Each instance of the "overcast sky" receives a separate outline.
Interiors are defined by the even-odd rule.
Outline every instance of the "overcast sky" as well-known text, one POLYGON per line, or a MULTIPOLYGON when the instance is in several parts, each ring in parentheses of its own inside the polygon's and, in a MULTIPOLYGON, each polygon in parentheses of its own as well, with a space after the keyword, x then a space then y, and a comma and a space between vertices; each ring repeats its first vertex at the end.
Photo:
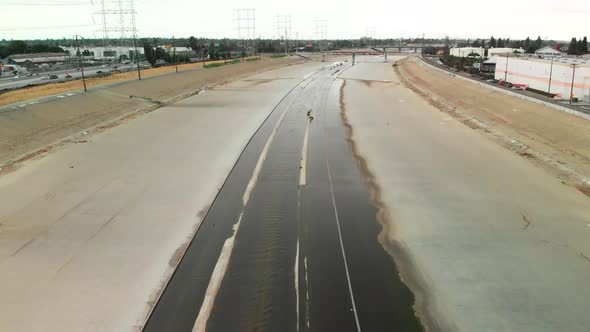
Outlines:
MULTIPOLYGON (((238 32, 234 19, 236 8, 255 8, 256 35, 265 38, 277 37, 276 14, 289 14, 292 18, 292 38, 309 39, 315 37, 315 20, 327 20, 327 38, 358 38, 374 31, 374 36, 378 38, 419 37, 424 33, 427 37, 443 37, 488 38, 492 35, 503 38, 520 39, 529 36, 535 39, 539 34, 542 38, 567 40, 590 34, 590 0, 497 0, 493 1, 437 0, 403 1, 387 0, 342 1, 300 0, 285 1, 257 0, 246 1, 226 0, 209 1, 185 0, 135 0, 137 28, 139 37, 154 36, 238 37, 238 32)), ((102 37, 101 26, 101 16, 96 14, 100 9, 100 0, 0 0, 0 39, 19 39, 70 38, 75 34, 91 37, 102 37)), ((107 7, 116 5, 116 0, 105 0, 107 7)), ((115 17, 111 15, 109 25, 115 25, 115 17)))

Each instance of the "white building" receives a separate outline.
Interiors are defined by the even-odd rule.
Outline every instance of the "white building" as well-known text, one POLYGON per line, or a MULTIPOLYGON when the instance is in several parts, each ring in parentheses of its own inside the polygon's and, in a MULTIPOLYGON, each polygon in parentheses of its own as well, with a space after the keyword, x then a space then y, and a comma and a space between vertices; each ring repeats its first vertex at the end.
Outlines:
POLYGON ((499 55, 504 55, 508 54, 519 53, 524 54, 525 50, 522 48, 510 48, 505 47, 501 48, 492 48, 488 49, 488 53, 487 56, 489 57, 499 55))
POLYGON ((552 56, 561 56, 562 54, 561 52, 551 47, 547 46, 537 50, 536 52, 535 50, 535 54, 538 55, 551 57, 552 56))
POLYGON ((480 47, 462 47, 460 48, 456 47, 450 49, 450 55, 458 57, 469 57, 470 54, 476 54, 480 57, 484 56, 484 49, 480 47))
POLYGON ((194 55, 194 53, 190 47, 186 47, 180 46, 173 47, 172 45, 160 45, 159 47, 163 48, 165 51, 171 55, 175 52, 177 56, 187 55, 192 56, 190 55, 194 55))
POLYGON ((529 57, 506 57, 498 56, 496 60, 495 79, 543 91, 548 91, 563 99, 569 99, 573 75, 573 96, 590 103, 590 59, 560 57, 553 60, 549 58, 529 57), (574 74, 574 65, 575 63, 575 76, 574 74))
MULTIPOLYGON (((118 46, 96 47, 80 47, 80 51, 83 55, 85 51, 89 51, 88 52, 93 59, 102 60, 117 60, 121 55, 125 55, 130 58, 131 58, 135 51, 135 48, 132 46, 118 46)), ((77 47, 61 47, 65 50, 69 52, 71 56, 76 56, 77 52, 77 47)), ((144 54, 144 50, 143 47, 137 47, 138 54, 144 54)))

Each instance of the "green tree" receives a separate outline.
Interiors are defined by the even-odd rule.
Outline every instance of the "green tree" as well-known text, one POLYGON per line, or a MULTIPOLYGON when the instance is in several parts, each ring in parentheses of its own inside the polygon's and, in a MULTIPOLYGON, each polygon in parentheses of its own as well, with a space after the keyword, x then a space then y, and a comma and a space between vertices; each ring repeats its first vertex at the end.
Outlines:
POLYGON ((523 41, 521 40, 514 40, 510 42, 510 45, 508 45, 509 47, 516 48, 522 48, 523 46, 523 41))
POLYGON ((587 38, 585 35, 583 38, 581 50, 582 54, 588 54, 589 50, 588 49, 588 45, 587 38))
POLYGON ((524 42, 523 47, 527 53, 533 53, 531 45, 531 41, 529 37, 527 37, 524 42))
POLYGON ((158 60, 162 60, 168 63, 173 62, 170 60, 172 60, 170 55, 166 50, 161 47, 157 47, 155 51, 155 59, 158 60))
POLYGON ((188 42, 190 46, 189 47, 194 51, 198 53, 199 53, 202 51, 203 47, 203 41, 192 36, 189 38, 189 42, 188 42))
POLYGON ((535 42, 534 46, 535 48, 533 52, 541 48, 542 48, 543 44, 543 42, 540 36, 538 36, 537 40, 535 42))
POLYGON ((7 47, 9 56, 10 55, 15 54, 22 54, 27 52, 28 49, 28 45, 23 41, 18 40, 9 42, 7 47))
POLYGON ((145 42, 143 46, 144 48, 144 54, 147 61, 153 66, 155 65, 156 61, 156 56, 154 48, 153 48, 149 42, 145 42))
POLYGON ((576 55, 577 53, 577 40, 574 36, 571 41, 568 47, 567 53, 570 55, 576 55))
POLYGON ((497 45, 498 49, 499 48, 505 47, 505 45, 504 41, 500 38, 498 38, 497 45))
POLYGON ((3 58, 8 56, 9 55, 7 46, 3 45, 0 45, 0 58, 3 58))
POLYGON ((497 45, 497 43, 493 36, 492 36, 489 41, 488 43, 488 47, 493 48, 491 47, 496 47, 497 45))

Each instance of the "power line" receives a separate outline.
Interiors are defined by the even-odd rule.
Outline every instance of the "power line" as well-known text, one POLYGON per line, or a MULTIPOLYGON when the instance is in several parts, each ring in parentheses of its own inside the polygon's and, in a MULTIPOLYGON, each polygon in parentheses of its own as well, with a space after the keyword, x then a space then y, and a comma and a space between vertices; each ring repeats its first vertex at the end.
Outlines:
POLYGON ((15 27, 9 28, 0 28, 0 31, 10 31, 29 30, 35 30, 56 29, 64 29, 71 28, 88 27, 92 27, 96 25, 69 25, 67 26, 47 26, 27 27, 19 27, 13 28, 15 27))
POLYGON ((63 3, 59 2, 61 3, 7 3, 3 5, 12 6, 85 6, 89 4, 85 2, 84 3, 80 2, 76 3, 69 3, 67 2, 63 3))

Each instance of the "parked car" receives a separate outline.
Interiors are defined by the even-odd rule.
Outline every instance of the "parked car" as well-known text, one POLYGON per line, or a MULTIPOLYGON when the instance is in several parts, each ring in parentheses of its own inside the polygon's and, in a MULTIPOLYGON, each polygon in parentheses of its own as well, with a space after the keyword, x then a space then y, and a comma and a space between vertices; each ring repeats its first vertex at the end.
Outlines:
POLYGON ((49 80, 50 78, 50 76, 49 75, 45 75, 40 78, 42 80, 49 80))
POLYGON ((52 75, 49 75, 49 79, 58 79, 59 78, 58 75, 54 74, 50 74, 52 75))
POLYGON ((68 73, 66 73, 65 77, 64 75, 65 79, 71 79, 72 77, 73 76, 68 73))

